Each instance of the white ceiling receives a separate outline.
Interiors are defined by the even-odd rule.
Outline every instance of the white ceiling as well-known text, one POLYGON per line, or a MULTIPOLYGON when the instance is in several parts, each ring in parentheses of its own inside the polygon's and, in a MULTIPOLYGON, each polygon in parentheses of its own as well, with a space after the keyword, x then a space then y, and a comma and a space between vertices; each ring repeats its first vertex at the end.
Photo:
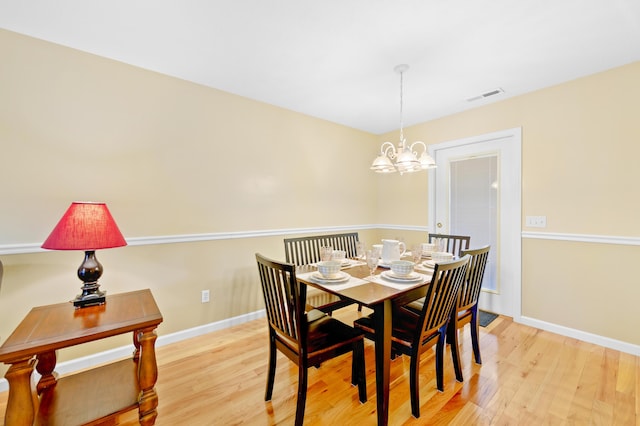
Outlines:
POLYGON ((14 31, 314 116, 377 134, 399 128, 400 78, 392 69, 399 63, 411 65, 404 75, 404 122, 407 126, 640 60, 640 0, 226 0, 0 0, 0 28, 14 31), (506 93, 471 103, 466 100, 496 88, 503 88, 506 93))

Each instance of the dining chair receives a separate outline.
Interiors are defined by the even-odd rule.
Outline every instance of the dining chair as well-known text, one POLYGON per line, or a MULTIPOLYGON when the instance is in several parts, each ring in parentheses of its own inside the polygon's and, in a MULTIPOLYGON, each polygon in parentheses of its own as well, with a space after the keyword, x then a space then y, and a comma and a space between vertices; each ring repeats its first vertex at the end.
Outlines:
POLYGON ((455 256, 462 256, 461 252, 464 250, 469 249, 470 243, 470 236, 451 235, 445 234, 429 234, 428 241, 429 243, 433 243, 436 238, 444 241, 444 251, 451 253, 455 256))
MULTIPOLYGON (((417 313, 405 306, 392 306, 392 355, 397 353, 410 356, 410 388, 412 413, 415 418, 420 418, 419 389, 419 368, 422 354, 435 345, 435 359, 437 390, 444 391, 443 362, 447 325, 465 277, 470 256, 465 256, 461 259, 449 262, 436 264, 431 282, 428 288, 421 311, 417 313)), ((373 325, 375 321, 372 314, 354 321, 354 326, 363 330, 368 338, 376 332, 373 325)))
POLYGON ((352 385, 358 385, 359 399, 363 403, 367 401, 363 333, 356 329, 317 310, 305 313, 306 286, 299 284, 296 278, 295 265, 275 261, 255 253, 264 298, 269 330, 269 363, 265 397, 265 401, 271 401, 274 383, 278 350, 286 356, 298 366, 298 386, 295 425, 302 425, 304 416, 308 376, 308 367, 318 366, 325 361, 350 352, 352 353, 352 385))
MULTIPOLYGON (((474 356, 476 364, 482 364, 479 343, 478 301, 489 254, 490 246, 488 245, 477 249, 463 250, 461 254, 470 256, 469 265, 467 269, 467 275, 460 291, 460 295, 456 304, 456 308, 452 313, 448 326, 447 333, 447 341, 451 346, 451 351, 456 378, 461 383, 463 380, 458 342, 458 330, 463 328, 465 324, 470 324, 470 331, 474 356)), ((422 308, 422 299, 412 302, 405 307, 419 313, 422 308)))
MULTIPOLYGON (((320 253, 320 247, 330 245, 336 250, 345 250, 347 258, 354 258, 358 255, 356 247, 359 237, 357 232, 347 233, 309 236, 284 239, 285 255, 286 262, 299 266, 312 264, 321 260, 320 253)), ((352 302, 318 289, 313 289, 307 300, 309 307, 317 309, 330 314, 336 310, 354 304, 352 302)), ((361 311, 362 307, 359 303, 357 311, 361 311)))

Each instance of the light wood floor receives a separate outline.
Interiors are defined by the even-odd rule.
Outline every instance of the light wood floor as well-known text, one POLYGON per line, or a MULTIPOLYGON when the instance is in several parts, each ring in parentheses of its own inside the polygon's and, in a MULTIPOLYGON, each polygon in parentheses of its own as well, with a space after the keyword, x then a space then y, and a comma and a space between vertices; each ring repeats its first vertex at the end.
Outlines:
MULTIPOLYGON (((420 387, 422 416, 418 420, 411 416, 409 397, 408 358, 402 357, 392 361, 390 399, 390 425, 433 424, 490 425, 640 425, 640 358, 635 356, 514 323, 508 318, 500 317, 486 328, 481 328, 481 349, 484 365, 473 364, 468 326, 461 335, 464 383, 455 382, 449 349, 445 357, 445 392, 436 392, 433 355, 426 358, 421 365, 420 387)), ((225 330, 158 348, 159 379, 156 387, 159 397, 157 425, 293 425, 297 384, 297 370, 294 364, 279 355, 273 401, 264 402, 267 365, 267 343, 266 320, 261 319, 225 330)), ((350 354, 310 369, 305 425, 375 425, 375 380, 373 343, 366 341, 368 403, 359 404, 356 388, 350 385, 350 354)), ((346 308, 334 315, 349 324, 359 315, 355 308, 346 308)), ((134 412, 120 418, 119 424, 128 426, 136 423, 134 412)), ((7 395, 0 392, 0 417, 4 417, 7 395)))

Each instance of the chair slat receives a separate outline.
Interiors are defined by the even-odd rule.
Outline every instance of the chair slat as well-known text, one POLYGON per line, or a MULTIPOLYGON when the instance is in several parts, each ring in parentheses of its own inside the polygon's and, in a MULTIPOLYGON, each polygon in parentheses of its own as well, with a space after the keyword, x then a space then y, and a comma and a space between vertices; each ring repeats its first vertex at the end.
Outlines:
POLYGON ((470 245, 470 236, 453 235, 443 234, 429 234, 428 242, 431 243, 437 238, 443 240, 445 244, 445 251, 453 254, 456 256, 462 256, 462 251, 468 249, 470 245))

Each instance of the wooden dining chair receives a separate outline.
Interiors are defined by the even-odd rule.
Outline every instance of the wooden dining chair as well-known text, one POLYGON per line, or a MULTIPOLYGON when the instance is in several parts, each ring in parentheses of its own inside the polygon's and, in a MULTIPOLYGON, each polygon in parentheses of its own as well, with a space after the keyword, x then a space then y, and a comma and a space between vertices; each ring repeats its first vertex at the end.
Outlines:
MULTIPOLYGON (((456 304, 456 308, 452 313, 448 326, 447 333, 447 341, 451 346, 451 351, 456 378, 461 383, 463 380, 458 342, 458 330, 463 328, 465 324, 470 324, 470 331, 474 356, 476 364, 482 364, 481 359, 479 341, 478 302, 483 280, 490 249, 489 245, 477 249, 467 250, 463 250, 461 254, 470 256, 469 264, 465 280, 461 288, 459 297, 456 304)), ((407 305, 407 308, 417 313, 422 310, 422 298, 407 305)))
POLYGON ((296 278, 295 265, 274 261, 256 253, 256 257, 265 305, 269 330, 269 363, 265 397, 265 401, 271 401, 275 376, 278 349, 298 366, 298 387, 295 426, 302 425, 305 411, 308 371, 309 366, 318 366, 325 361, 350 352, 352 353, 352 384, 359 387, 359 400, 363 403, 367 401, 363 333, 317 310, 305 313, 306 286, 298 283, 296 278))
MULTIPOLYGON (((466 256, 459 260, 436 264, 431 282, 428 288, 421 311, 417 313, 405 306, 394 306, 392 313, 392 353, 398 353, 410 356, 410 388, 412 413, 415 418, 420 418, 419 387, 419 367, 422 354, 427 350, 435 345, 435 360, 437 388, 441 392, 444 388, 443 359, 445 344, 447 325, 459 294, 460 289, 464 281, 470 256, 466 256)), ((368 337, 375 333, 373 315, 354 320, 354 326, 363 330, 368 337)))
MULTIPOLYGON (((284 239, 285 255, 286 262, 299 266, 312 264, 321 260, 320 253, 320 247, 330 245, 336 250, 345 250, 347 258, 354 258, 358 255, 356 247, 359 237, 357 232, 347 233, 309 236, 284 239)), ((350 305, 355 303, 318 289, 313 289, 307 300, 308 307, 317 309, 330 314, 336 310, 350 305)), ((360 304, 357 309, 361 311, 362 307, 360 304)))
POLYGON ((444 241, 444 251, 451 253, 456 256, 462 257, 461 251, 464 250, 469 249, 470 243, 470 236, 453 235, 443 234, 429 234, 428 241, 429 243, 433 243, 436 238, 440 239, 444 241))
POLYGON ((470 256, 466 279, 462 287, 455 311, 452 313, 447 332, 447 341, 451 346, 451 351, 457 380, 462 382, 463 380, 458 343, 458 330, 462 328, 466 324, 470 324, 470 331, 474 356, 476 364, 482 364, 479 343, 478 302, 488 258, 490 249, 489 245, 477 249, 469 250, 464 250, 461 254, 470 256))

